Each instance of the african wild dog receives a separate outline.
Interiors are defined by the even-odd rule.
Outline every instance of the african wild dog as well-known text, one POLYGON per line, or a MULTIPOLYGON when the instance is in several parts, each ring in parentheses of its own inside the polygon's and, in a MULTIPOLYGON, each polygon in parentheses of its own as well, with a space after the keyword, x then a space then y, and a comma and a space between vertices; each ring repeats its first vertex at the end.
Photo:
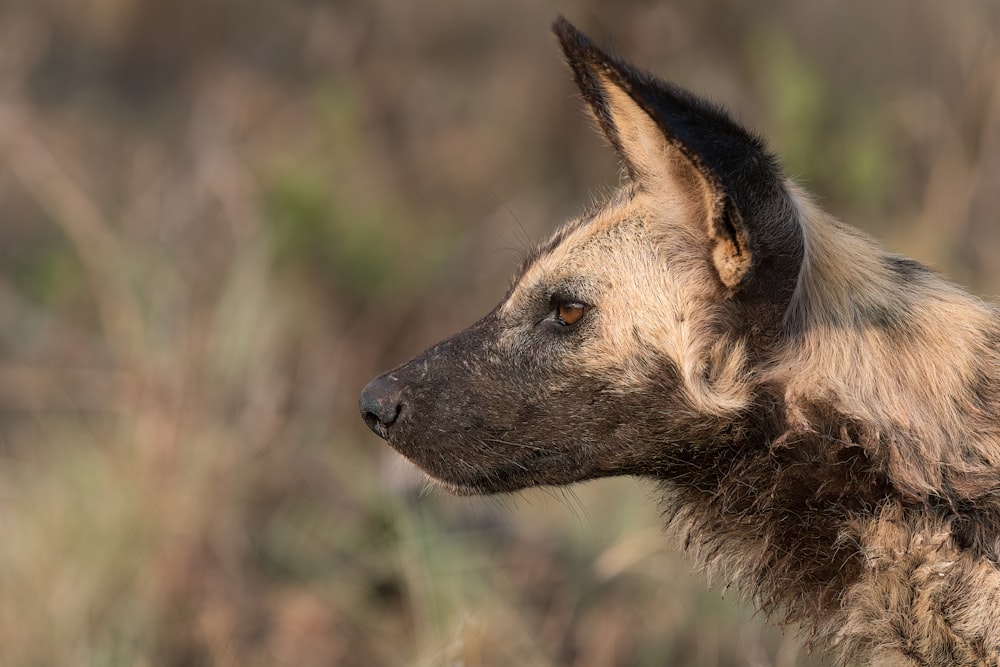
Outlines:
POLYGON ((567 223, 525 261, 502 302, 479 322, 370 383, 361 394, 360 409, 370 428, 443 485, 460 494, 487 494, 613 475, 634 475, 660 480, 673 528, 699 561, 737 582, 765 611, 801 621, 814 641, 845 663, 909 665, 997 665, 1000 646, 1000 313, 914 261, 888 252, 875 241, 827 216, 785 175, 761 141, 713 105, 605 53, 561 18, 553 25, 586 104, 627 169, 628 182, 602 207, 567 223))

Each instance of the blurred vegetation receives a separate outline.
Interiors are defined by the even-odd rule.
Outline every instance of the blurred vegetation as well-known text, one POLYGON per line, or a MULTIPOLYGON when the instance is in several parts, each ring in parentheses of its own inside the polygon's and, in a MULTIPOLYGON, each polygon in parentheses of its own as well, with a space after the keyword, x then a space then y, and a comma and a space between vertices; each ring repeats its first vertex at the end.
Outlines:
POLYGON ((761 132, 828 209, 987 294, 1000 288, 1000 85, 1000 6, 995 2, 707 2, 413 3, 301 0, 6 0, 0 11, 0 468, 0 665, 791 665, 811 662, 792 631, 770 628, 716 581, 712 590, 660 532, 654 490, 630 480, 610 480, 504 499, 461 499, 425 493, 419 477, 365 430, 356 413, 356 395, 369 378, 480 316, 500 297, 519 253, 617 178, 617 165, 585 120, 547 27, 557 10, 645 66, 724 103, 761 132))

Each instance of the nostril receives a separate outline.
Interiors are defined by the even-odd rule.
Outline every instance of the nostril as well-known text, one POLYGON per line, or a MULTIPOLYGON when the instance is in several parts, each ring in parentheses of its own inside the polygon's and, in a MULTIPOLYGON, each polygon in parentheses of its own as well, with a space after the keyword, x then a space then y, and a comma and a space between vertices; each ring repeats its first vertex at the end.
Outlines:
POLYGON ((362 392, 359 401, 359 406, 362 417, 368 427, 383 439, 388 437, 389 427, 396 423, 402 411, 401 391, 397 382, 388 376, 381 376, 368 384, 362 392))
POLYGON ((392 412, 388 411, 382 411, 368 410, 363 412, 363 419, 371 429, 376 425, 391 426, 396 420, 401 410, 401 406, 396 406, 392 412))
POLYGON ((383 396, 368 396, 368 401, 363 394, 361 402, 361 409, 363 417, 368 424, 376 423, 388 426, 392 425, 396 420, 400 411, 400 404, 391 397, 383 396))

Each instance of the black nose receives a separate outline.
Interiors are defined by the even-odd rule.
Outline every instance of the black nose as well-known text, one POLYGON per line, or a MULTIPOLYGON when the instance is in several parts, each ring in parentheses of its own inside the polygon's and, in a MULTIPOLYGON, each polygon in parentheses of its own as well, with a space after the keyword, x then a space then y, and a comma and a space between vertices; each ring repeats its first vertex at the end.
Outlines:
POLYGON ((365 422, 371 430, 383 439, 388 439, 389 428, 399 419, 402 409, 402 391, 399 383, 389 375, 382 375, 371 381, 362 391, 359 402, 359 409, 365 422))

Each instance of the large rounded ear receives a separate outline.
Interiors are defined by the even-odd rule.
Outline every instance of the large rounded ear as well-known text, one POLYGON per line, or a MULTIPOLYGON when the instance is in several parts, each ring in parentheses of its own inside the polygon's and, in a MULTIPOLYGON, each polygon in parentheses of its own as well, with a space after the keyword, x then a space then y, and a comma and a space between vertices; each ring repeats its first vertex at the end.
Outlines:
POLYGON ((779 167, 760 139, 736 123, 722 109, 673 84, 664 82, 601 50, 561 16, 552 24, 582 95, 602 131, 623 162, 630 178, 641 188, 698 189, 689 196, 706 198, 705 232, 711 247, 711 257, 717 276, 732 297, 745 305, 750 327, 759 333, 779 327, 795 287, 803 256, 802 229, 779 167))

